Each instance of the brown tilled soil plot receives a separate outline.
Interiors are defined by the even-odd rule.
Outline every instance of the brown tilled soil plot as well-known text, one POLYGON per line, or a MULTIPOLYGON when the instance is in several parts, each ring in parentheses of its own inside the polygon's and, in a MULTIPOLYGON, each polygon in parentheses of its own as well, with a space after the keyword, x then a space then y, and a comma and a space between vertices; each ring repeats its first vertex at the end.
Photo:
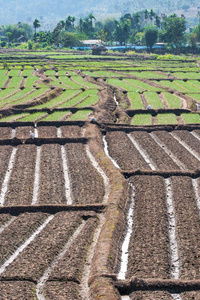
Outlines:
POLYGON ((199 199, 200 187, 199 172, 193 173, 194 169, 198 171, 200 162, 197 154, 200 142, 190 131, 174 129, 171 134, 163 128, 158 131, 152 131, 153 135, 144 129, 127 132, 119 127, 107 130, 87 123, 80 125, 56 125, 52 123, 48 126, 38 125, 38 138, 31 140, 29 131, 34 129, 33 125, 17 126, 15 132, 18 145, 13 144, 16 140, 11 138, 11 128, 3 128, 0 149, 0 198, 2 205, 0 209, 0 236, 1 240, 0 255, 1 299, 37 299, 40 293, 46 299, 96 300, 101 299, 117 300, 122 299, 154 300, 161 299, 180 299, 184 300, 199 299, 200 281, 199 199), (130 205, 134 199, 134 208, 131 217, 133 221, 127 250, 128 256, 126 276, 123 280, 117 278, 123 258, 122 243, 126 236, 129 222, 127 218, 130 205), (178 278, 174 279, 171 263, 172 252, 169 231, 169 219, 174 217, 179 266, 178 278), (169 213, 167 201, 168 194, 166 181, 170 184, 173 213, 169 213), (68 204, 66 193, 66 169, 72 204, 68 204), (32 204, 33 190, 38 188, 36 203, 32 204), (17 149, 13 162, 8 169, 13 149, 17 149), (156 143, 152 136, 158 137, 162 144, 156 143), (110 157, 116 161, 119 167, 115 167, 110 157), (107 145, 110 158, 104 151, 107 145), (138 146, 137 148, 131 140, 132 136, 138 146), (170 171, 178 172, 171 177, 170 171), (156 167, 154 171, 149 161, 156 167), (183 143, 176 140, 176 135, 183 143), (105 145, 102 140, 105 134, 105 145), (63 155, 67 157, 63 162, 63 155))

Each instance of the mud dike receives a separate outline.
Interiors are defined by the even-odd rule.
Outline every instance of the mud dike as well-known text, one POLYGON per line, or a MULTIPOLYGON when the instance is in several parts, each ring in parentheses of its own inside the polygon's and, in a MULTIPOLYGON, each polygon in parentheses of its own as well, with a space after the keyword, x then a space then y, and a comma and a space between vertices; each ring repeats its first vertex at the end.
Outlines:
POLYGON ((200 158, 198 153, 200 144, 200 128, 169 128, 153 126, 151 128, 102 124, 78 123, 66 124, 60 123, 38 124, 36 129, 31 123, 5 128, 11 134, 8 139, 2 138, 0 133, 1 162, 0 193, 0 228, 1 244, 0 271, 2 299, 11 299, 17 292, 18 298, 35 299, 97 299, 122 300, 143 299, 197 299, 200 295, 200 252, 200 240, 199 236, 200 224, 200 158), (29 136, 30 129, 34 134, 34 139, 29 136))

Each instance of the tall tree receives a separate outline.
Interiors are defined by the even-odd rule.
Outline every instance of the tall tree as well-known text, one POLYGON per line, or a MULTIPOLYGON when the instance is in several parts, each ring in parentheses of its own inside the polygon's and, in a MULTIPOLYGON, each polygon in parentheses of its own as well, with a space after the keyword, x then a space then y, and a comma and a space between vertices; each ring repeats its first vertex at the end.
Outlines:
POLYGON ((37 19, 35 19, 33 23, 33 26, 35 30, 35 41, 36 39, 36 33, 37 27, 38 29, 41 25, 40 26, 40 21, 37 19))
POLYGON ((178 16, 176 14, 172 14, 172 15, 164 17, 162 24, 163 31, 161 33, 161 37, 162 41, 167 43, 170 45, 174 44, 176 49, 176 52, 178 52, 179 48, 181 43, 185 41, 186 19, 185 21, 185 18, 176 17, 178 16))
POLYGON ((150 50, 150 52, 152 52, 152 48, 156 41, 158 36, 158 32, 155 26, 150 26, 146 28, 145 31, 145 36, 144 34, 146 44, 147 46, 150 50))

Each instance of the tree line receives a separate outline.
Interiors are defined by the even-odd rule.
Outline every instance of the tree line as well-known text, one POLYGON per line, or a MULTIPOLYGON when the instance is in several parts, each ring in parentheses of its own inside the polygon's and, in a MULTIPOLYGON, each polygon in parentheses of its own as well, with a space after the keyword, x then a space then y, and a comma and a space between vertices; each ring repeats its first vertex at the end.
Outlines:
POLYGON ((85 17, 77 19, 73 16, 69 16, 64 20, 60 20, 52 31, 44 31, 40 30, 40 23, 39 19, 35 19, 32 27, 25 23, 11 24, 0 27, 1 42, 1 46, 5 46, 8 44, 19 43, 22 41, 27 42, 27 46, 29 49, 36 48, 66 47, 81 46, 81 40, 94 39, 98 39, 107 44, 112 45, 117 43, 120 45, 134 44, 141 45, 147 45, 149 51, 152 51, 152 47, 156 42, 165 43, 168 45, 169 50, 177 52, 184 43, 188 43, 194 53, 198 51, 198 44, 200 41, 200 14, 198 14, 199 23, 190 33, 186 33, 186 20, 184 16, 178 17, 175 13, 168 16, 164 14, 158 15, 152 10, 154 9, 149 10, 148 9, 134 13, 126 13, 119 19, 106 18, 106 19, 102 21, 96 20, 95 16, 92 13, 85 17))

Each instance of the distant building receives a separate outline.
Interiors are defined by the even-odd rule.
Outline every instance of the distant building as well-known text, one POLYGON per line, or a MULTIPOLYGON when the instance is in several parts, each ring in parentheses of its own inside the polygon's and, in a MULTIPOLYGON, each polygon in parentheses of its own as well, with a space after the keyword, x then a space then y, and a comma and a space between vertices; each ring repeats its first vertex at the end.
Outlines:
POLYGON ((82 40, 81 43, 86 47, 92 47, 96 45, 101 45, 105 43, 103 42, 102 41, 98 39, 93 39, 95 40, 82 40))
POLYGON ((18 43, 27 42, 27 40, 22 34, 18 39, 17 37, 17 41, 18 43))

